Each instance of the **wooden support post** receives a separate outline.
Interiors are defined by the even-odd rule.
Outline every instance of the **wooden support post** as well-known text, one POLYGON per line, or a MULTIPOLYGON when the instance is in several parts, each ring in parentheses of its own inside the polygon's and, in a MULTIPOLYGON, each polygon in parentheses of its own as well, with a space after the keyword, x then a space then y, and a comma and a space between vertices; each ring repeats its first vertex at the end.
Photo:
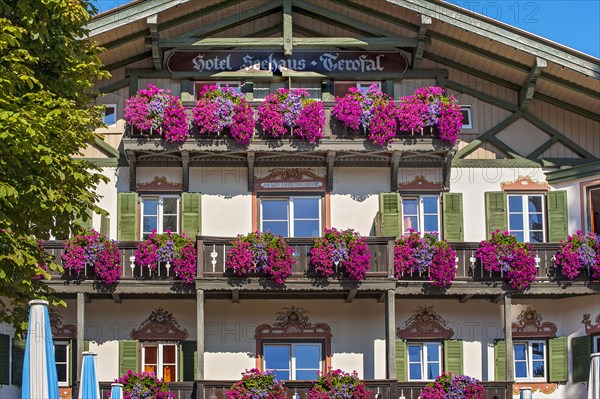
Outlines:
POLYGON ((197 367, 195 375, 195 380, 204 380, 204 355, 205 345, 204 306, 204 291, 201 289, 196 289, 197 315, 197 367))
POLYGON ((385 310, 386 312, 385 318, 386 322, 386 347, 387 357, 386 355, 387 363, 387 379, 396 380, 395 332, 395 290, 388 290, 387 294, 385 310))
POLYGON ((539 57, 536 57, 535 63, 530 72, 525 82, 521 88, 519 92, 519 109, 523 110, 527 109, 529 102, 533 99, 535 94, 537 81, 544 68, 547 67, 547 61, 539 57))
POLYGON ((152 52, 152 57, 154 61, 154 65, 156 70, 158 71, 162 70, 162 51, 158 45, 160 40, 159 35, 158 24, 157 20, 158 18, 157 13, 153 15, 148 17, 147 20, 147 24, 150 30, 150 45, 152 52))
POLYGON ((333 189, 333 179, 334 163, 336 155, 336 151, 328 151, 327 156, 327 173, 326 190, 330 193, 333 189))
POLYGON ((512 302, 510 294, 504 294, 504 330, 505 334, 506 356, 506 381, 514 382, 514 357, 513 346, 512 333, 511 310, 511 304, 512 302))
POLYGON ((419 26, 417 47, 415 49, 414 54, 413 69, 416 70, 421 68, 424 49, 427 43, 426 40, 427 25, 432 25, 432 18, 429 16, 421 15, 421 22, 419 26))
POLYGON ((134 151, 130 150, 126 150, 126 155, 129 165, 129 180, 130 178, 129 187, 129 191, 131 192, 135 192, 137 191, 136 182, 136 156, 134 151))
POLYGON ((76 378, 78 383, 81 377, 80 374, 82 363, 82 354, 84 350, 84 332, 85 313, 84 308, 85 300, 83 292, 77 292, 77 340, 76 338, 77 345, 77 362, 76 367, 77 373, 76 378))
POLYGON ((292 11, 292 0, 283 0, 283 46, 285 55, 292 55, 293 45, 293 34, 292 11))
POLYGON ((182 166, 182 188, 183 192, 188 192, 189 190, 189 152, 185 150, 181 150, 182 166))
POLYGON ((392 155, 391 164, 391 183, 390 192, 396 192, 398 189, 398 180, 399 164, 401 156, 401 152, 399 151, 394 151, 392 155))
POLYGON ((247 174, 248 182, 248 191, 253 193, 254 189, 254 170, 255 152, 253 151, 248 151, 247 155, 248 175, 247 174))

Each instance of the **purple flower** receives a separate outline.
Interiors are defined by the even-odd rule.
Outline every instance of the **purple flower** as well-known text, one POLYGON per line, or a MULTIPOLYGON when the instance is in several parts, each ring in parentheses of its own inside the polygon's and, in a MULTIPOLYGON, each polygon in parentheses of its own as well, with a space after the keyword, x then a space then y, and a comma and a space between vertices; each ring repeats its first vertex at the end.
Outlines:
POLYGON ((94 269, 96 279, 104 281, 107 284, 113 284, 117 282, 120 276, 121 270, 121 255, 117 242, 113 240, 109 240, 107 236, 92 230, 82 235, 76 236, 68 240, 65 244, 65 250, 62 256, 63 265, 65 269, 69 269, 78 274, 85 272, 86 266, 94 269))

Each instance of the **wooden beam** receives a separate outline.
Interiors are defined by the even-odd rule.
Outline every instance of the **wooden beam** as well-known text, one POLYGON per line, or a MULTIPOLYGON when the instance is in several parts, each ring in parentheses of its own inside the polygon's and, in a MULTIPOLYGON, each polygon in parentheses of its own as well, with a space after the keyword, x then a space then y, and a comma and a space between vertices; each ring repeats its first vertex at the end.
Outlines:
POLYGON ((336 155, 336 151, 328 151, 327 156, 327 171, 326 186, 326 190, 329 192, 333 191, 333 183, 334 164, 336 155))
POLYGON ((134 150, 125 150, 125 152, 129 165, 129 180, 130 178, 129 187, 129 191, 133 192, 137 192, 136 181, 136 174, 137 170, 136 165, 136 156, 134 150))
POLYGON ((386 299, 386 292, 384 292, 380 295, 379 296, 377 300, 378 303, 384 303, 386 299))
POLYGON ((483 134, 476 139, 470 142, 468 145, 457 151, 454 158, 459 159, 463 158, 471 153, 477 149, 487 138, 495 135, 509 126, 520 118, 521 118, 522 114, 519 110, 507 118, 495 125, 483 134))
POLYGON ((196 316, 197 346, 196 350, 197 354, 197 365, 195 375, 195 380, 204 380, 204 362, 205 340, 205 297, 204 290, 200 289, 196 289, 196 316))
POLYGON ((387 290, 385 310, 386 340, 386 371, 387 379, 392 380, 396 380, 396 367, 395 342, 396 336, 395 331, 396 325, 396 321, 395 317, 396 313, 395 308, 395 290, 387 290))
POLYGON ((147 24, 149 28, 150 32, 149 38, 151 42, 150 45, 152 52, 152 56, 154 61, 155 69, 158 71, 162 70, 162 51, 158 45, 160 38, 158 24, 158 16, 159 15, 155 14, 147 18, 147 24))
POLYGON ((592 120, 596 122, 600 122, 600 113, 590 111, 586 109, 581 108, 574 105, 538 92, 535 91, 534 98, 539 100, 559 107, 584 117, 592 120))
POLYGON ((428 16, 421 14, 421 22, 419 27, 418 36, 418 43, 416 48, 414 52, 413 63, 413 69, 420 69, 422 65, 422 61, 424 50, 426 43, 426 38, 427 26, 432 24, 432 18, 428 16))
MULTIPOLYGON (((560 86, 569 90, 573 90, 579 93, 588 96, 600 101, 600 93, 594 90, 589 87, 581 86, 565 79, 560 78, 550 74, 547 72, 542 71, 540 78, 547 81, 560 86)), ((598 83, 592 78, 588 78, 592 84, 592 85, 598 83)))
POLYGON ((239 289, 233 289, 231 293, 232 293, 232 303, 234 303, 239 304, 240 300, 240 293, 239 289))
POLYGON ((152 57, 152 51, 148 51, 140 54, 138 54, 111 64, 105 65, 105 69, 109 71, 114 70, 133 63, 143 60, 147 58, 152 57))
POLYGON ((503 294, 498 294, 491 298, 491 302, 496 304, 500 302, 503 298, 504 297, 503 294))
POLYGON ((353 9, 359 13, 374 17, 375 19, 387 22, 413 31, 418 32, 419 26, 395 17, 388 13, 378 11, 368 7, 367 7, 362 4, 370 4, 367 2, 356 3, 348 0, 329 0, 335 4, 341 5, 346 8, 353 9))
POLYGON ((308 38, 298 37, 294 38, 294 46, 303 47, 323 46, 324 47, 338 47, 342 46, 347 47, 383 46, 410 48, 417 47, 418 39, 416 38, 393 36, 387 37, 364 37, 360 38, 344 37, 334 37, 308 38))
POLYGON ((122 303, 122 299, 118 293, 113 292, 112 294, 111 292, 112 299, 113 297, 114 302, 119 304, 122 303))
POLYGON ((284 55, 291 55, 293 48, 293 31, 292 8, 292 0, 283 0, 283 39, 284 55))
POLYGON ((373 34, 367 30, 363 29, 360 24, 358 25, 351 25, 340 22, 337 18, 324 16, 327 15, 332 15, 329 11, 324 15, 309 11, 303 8, 296 7, 294 2, 293 10, 296 14, 303 15, 316 21, 322 22, 322 24, 313 24, 315 25, 330 26, 334 26, 348 31, 354 33, 359 36, 370 36, 373 34))
MULTIPOLYGON (((309 38, 299 37, 293 37, 292 42, 293 46, 298 47, 365 47, 372 46, 413 47, 417 47, 417 39, 405 37, 364 37, 360 38, 346 37, 313 37, 309 38)), ((165 39, 159 43, 159 48, 170 48, 174 47, 181 48, 227 47, 281 47, 286 37, 266 38, 243 37, 229 38, 205 38, 201 39, 193 38, 165 39)))
POLYGON ((543 69, 547 67, 547 61, 539 57, 536 57, 535 63, 520 90, 518 95, 519 107, 520 110, 526 110, 528 106, 530 101, 534 98, 534 94, 536 90, 537 81, 543 69))
POLYGON ((248 173, 247 177, 248 181, 248 191, 250 192, 254 192, 254 176, 255 172, 254 170, 255 156, 255 152, 253 151, 248 151, 247 156, 248 173))
POLYGON ((116 91, 122 88, 127 87, 130 83, 130 79, 131 78, 127 77, 126 78, 112 83, 108 85, 101 87, 99 90, 100 93, 108 93, 116 91))
POLYGON ((231 38, 216 38, 213 37, 209 38, 177 38, 160 40, 159 48, 170 48, 174 47, 181 48, 221 47, 281 47, 283 43, 283 37, 273 38, 247 38, 243 37, 231 38))
POLYGON ((518 106, 505 101, 501 99, 471 88, 463 85, 459 83, 451 81, 446 81, 446 87, 453 90, 472 96, 486 102, 504 109, 514 112, 518 110, 518 106))
POLYGON ((459 297, 459 303, 465 303, 470 300, 473 296, 473 294, 467 294, 459 297))
POLYGON ((348 293, 345 300, 347 304, 348 303, 352 303, 358 291, 355 287, 354 289, 351 289, 348 293))
POLYGON ((390 192, 394 192, 398 190, 398 179, 399 165, 402 152, 397 150, 393 152, 391 160, 391 181, 390 192))
POLYGON ((504 319, 503 317, 506 351, 505 365, 506 367, 506 381, 514 381, 514 372, 513 374, 514 364, 513 342, 512 335, 512 325, 511 306, 512 302, 510 294, 506 293, 504 296, 504 319))
POLYGON ((77 308, 77 322, 76 327, 77 331, 76 333, 77 338, 76 340, 77 344, 76 349, 77 353, 76 362, 76 368, 77 372, 75 377, 77 381, 81 380, 80 370, 82 369, 82 354, 84 350, 85 328, 85 304, 84 293, 80 292, 77 292, 76 300, 77 308))
POLYGON ((182 188, 183 192, 188 192, 189 190, 189 163, 190 159, 189 152, 185 150, 181 150, 182 168, 182 188))

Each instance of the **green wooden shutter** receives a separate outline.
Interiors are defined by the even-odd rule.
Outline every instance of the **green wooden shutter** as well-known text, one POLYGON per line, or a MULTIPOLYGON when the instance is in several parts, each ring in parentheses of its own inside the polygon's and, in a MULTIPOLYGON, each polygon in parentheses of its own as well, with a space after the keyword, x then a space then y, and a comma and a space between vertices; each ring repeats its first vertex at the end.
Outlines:
POLYGON ((10 362, 10 337, 4 334, 0 334, 0 385, 8 385, 10 373, 9 374, 10 362))
POLYGON ((587 382, 589 377, 590 358, 592 345, 591 337, 587 335, 583 336, 575 337, 571 339, 573 372, 573 382, 587 382))
POLYGON ((139 240, 139 229, 138 206, 138 195, 134 192, 122 192, 124 193, 119 193, 117 198, 118 204, 117 239, 120 241, 135 241, 139 240))
POLYGON ((506 381, 506 345, 505 340, 497 340, 495 343, 494 353, 495 371, 495 381, 506 381))
POLYGON ((487 239, 491 239, 491 234, 496 230, 505 231, 508 229, 507 214, 507 205, 506 194, 503 192, 485 192, 486 212, 486 219, 487 239))
POLYGON ((460 242, 464 241, 463 222, 462 193, 443 193, 443 238, 444 239, 450 242, 460 242))
POLYGON ((182 193, 182 232, 194 239, 196 236, 201 234, 201 193, 185 193, 182 193))
POLYGON ((100 218, 101 218, 100 227, 100 233, 105 235, 108 236, 110 235, 109 226, 109 219, 107 215, 101 215, 100 218))
POLYGON ((91 230, 93 227, 93 210, 88 208, 85 213, 86 213, 86 220, 82 220, 85 218, 83 216, 79 218, 75 219, 74 224, 78 226, 76 232, 78 232, 78 229, 83 229, 87 231, 91 230))
POLYGON ((568 232, 567 196, 566 195, 566 191, 562 190, 563 191, 551 191, 547 193, 547 203, 548 225, 548 238, 549 242, 558 242, 567 238, 568 232))
POLYGON ((139 356, 138 341, 134 340, 126 340, 124 341, 119 341, 119 376, 123 376, 125 374, 130 370, 134 372, 138 372, 139 356))
POLYGON ((24 340, 13 339, 12 352, 12 384, 15 385, 21 386, 22 380, 22 370, 23 366, 26 341, 24 340))
POLYGON ((454 374, 463 374, 463 340, 444 340, 444 371, 448 372, 452 372, 454 374))
POLYGON ((407 348, 405 340, 395 340, 396 373, 396 377, 398 381, 407 381, 407 348))
POLYGON ((549 382, 565 382, 568 380, 567 359, 567 336, 557 337, 549 340, 549 382))
POLYGON ((381 220, 382 234, 386 236, 400 237, 401 221, 401 199, 399 193, 379 193, 379 212, 381 220))
POLYGON ((197 341, 182 341, 180 344, 180 362, 179 381, 195 381, 195 373, 197 366, 198 359, 197 356, 197 341))

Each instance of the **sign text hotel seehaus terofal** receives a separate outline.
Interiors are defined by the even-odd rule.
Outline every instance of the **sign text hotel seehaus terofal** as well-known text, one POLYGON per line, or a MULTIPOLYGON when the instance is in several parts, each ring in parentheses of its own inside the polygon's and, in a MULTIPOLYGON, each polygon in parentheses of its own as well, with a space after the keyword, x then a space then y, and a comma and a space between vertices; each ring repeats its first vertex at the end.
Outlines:
POLYGON ((208 51, 204 52, 192 51, 176 51, 168 55, 167 62, 167 68, 172 72, 181 72, 214 73, 229 71, 248 71, 257 70, 276 72, 281 72, 286 69, 296 71, 308 71, 328 74, 333 73, 358 73, 362 74, 377 73, 402 73, 407 70, 408 62, 404 55, 399 52, 389 51, 296 51, 290 56, 285 56, 283 52, 273 51, 208 51))

